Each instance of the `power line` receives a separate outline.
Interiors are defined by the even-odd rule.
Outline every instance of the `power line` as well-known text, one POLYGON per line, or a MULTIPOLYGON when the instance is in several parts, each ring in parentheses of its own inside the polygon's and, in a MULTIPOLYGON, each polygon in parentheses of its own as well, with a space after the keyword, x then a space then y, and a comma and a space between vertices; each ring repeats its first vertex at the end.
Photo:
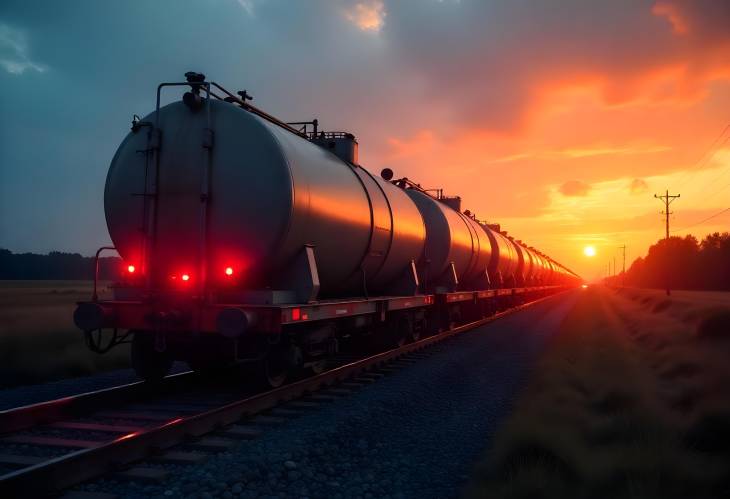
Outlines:
POLYGON ((712 215, 700 221, 682 228, 673 230, 671 232, 673 233, 682 231, 702 224, 726 212, 730 211, 730 208, 725 208, 719 212, 712 215))
MULTIPOLYGON (((678 181, 679 185, 684 185, 683 183, 687 176, 699 167, 701 167, 714 157, 720 147, 715 148, 719 142, 730 129, 730 124, 727 124, 711 144, 690 168, 685 171, 678 181), (712 150, 712 154, 708 155, 712 150)), ((730 136, 723 141, 724 142, 730 141, 730 136)))

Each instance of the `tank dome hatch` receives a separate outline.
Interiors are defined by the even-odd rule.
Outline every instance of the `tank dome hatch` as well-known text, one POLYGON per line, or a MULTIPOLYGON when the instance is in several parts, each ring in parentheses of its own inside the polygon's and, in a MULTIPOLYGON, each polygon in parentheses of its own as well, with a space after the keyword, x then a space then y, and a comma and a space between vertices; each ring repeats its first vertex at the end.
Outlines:
POLYGON ((321 147, 328 150, 344 161, 355 165, 359 164, 358 153, 358 143, 354 135, 348 132, 320 132, 312 135, 310 140, 321 147))

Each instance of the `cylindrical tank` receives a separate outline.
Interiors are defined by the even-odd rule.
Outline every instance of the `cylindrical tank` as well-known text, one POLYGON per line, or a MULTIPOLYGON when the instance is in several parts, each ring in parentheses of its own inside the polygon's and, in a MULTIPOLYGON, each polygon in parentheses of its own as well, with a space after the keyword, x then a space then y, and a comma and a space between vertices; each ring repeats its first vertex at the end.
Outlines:
POLYGON ((425 283, 427 288, 447 287, 452 284, 450 276, 452 261, 461 289, 465 288, 480 276, 485 274, 491 255, 491 246, 486 235, 475 221, 418 189, 407 189, 406 192, 418 208, 426 226, 426 240, 423 254, 418 266, 420 279, 425 283))
MULTIPOLYGON (((373 291, 382 290, 405 273, 411 260, 417 260, 424 250, 425 228, 419 210, 402 190, 354 165, 350 165, 310 141, 235 105, 220 101, 211 101, 195 112, 179 101, 159 109, 159 154, 154 153, 155 140, 150 140, 150 125, 129 134, 120 146, 110 165, 105 192, 105 212, 111 238, 124 260, 142 265, 158 288, 185 274, 191 285, 205 278, 210 283, 230 268, 241 286, 251 289, 276 285, 308 244, 313 248, 323 294, 359 293, 364 284, 373 291), (207 120, 206 106, 210 106, 210 124, 207 120)), ((155 124, 154 112, 141 121, 155 124)))
POLYGON ((522 253, 523 264, 522 277, 524 286, 530 286, 532 283, 532 279, 535 269, 535 258, 532 253, 524 244, 515 241, 517 245, 517 249, 522 253))
POLYGON ((515 274, 519 262, 515 247, 508 238, 498 231, 491 228, 487 225, 481 225, 482 229, 487 233, 492 247, 492 257, 488 269, 490 280, 494 287, 508 287, 514 285, 515 274))
POLYGON ((546 276, 545 283, 548 285, 553 285, 554 283, 556 273, 555 268, 552 261, 548 256, 544 256, 547 271, 546 276))
POLYGON ((532 253, 535 262, 535 266, 533 272, 532 280, 535 285, 544 285, 544 280, 546 273, 545 265, 545 261, 541 254, 535 249, 531 248, 530 250, 532 253))
POLYGON ((507 237, 509 241, 513 247, 517 258, 517 265, 514 274, 514 286, 524 286, 525 282, 526 274, 529 264, 529 259, 528 261, 523 253, 521 246, 511 237, 507 237))

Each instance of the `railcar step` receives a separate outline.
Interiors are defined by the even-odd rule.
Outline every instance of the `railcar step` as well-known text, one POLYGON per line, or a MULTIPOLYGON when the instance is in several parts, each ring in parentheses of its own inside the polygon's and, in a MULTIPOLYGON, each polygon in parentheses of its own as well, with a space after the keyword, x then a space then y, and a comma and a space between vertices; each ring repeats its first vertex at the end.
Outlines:
POLYGON ((9 436, 4 438, 0 441, 8 443, 24 444, 44 446, 79 448, 92 448, 98 446, 105 442, 95 441, 91 441, 76 439, 70 439, 45 436, 19 435, 15 436, 9 436))
POLYGON ((220 433, 221 435, 227 438, 248 440, 256 438, 262 434, 261 430, 252 427, 241 425, 234 425, 224 429, 220 433))
POLYGON ((198 464, 203 462, 208 459, 208 455, 201 452, 170 451, 158 456, 153 457, 152 461, 161 463, 178 464, 198 464))
POLYGON ((168 476, 169 472, 163 469, 159 468, 134 467, 127 470, 114 473, 113 478, 120 480, 125 480, 145 482, 159 483, 165 480, 168 476))
POLYGON ((95 423, 70 422, 55 422, 48 425, 48 427, 64 429, 70 429, 96 431, 114 433, 132 433, 144 430, 140 427, 122 425, 103 424, 95 423))
POLYGON ((11 467, 23 467, 32 466, 40 463, 48 459, 34 456, 28 456, 8 454, 0 454, 0 464, 2 464, 11 467))

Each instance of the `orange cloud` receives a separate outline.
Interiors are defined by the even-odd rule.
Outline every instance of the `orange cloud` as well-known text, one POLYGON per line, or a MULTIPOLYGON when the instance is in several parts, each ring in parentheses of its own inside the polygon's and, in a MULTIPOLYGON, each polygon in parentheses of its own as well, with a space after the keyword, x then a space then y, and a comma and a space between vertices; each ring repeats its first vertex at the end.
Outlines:
POLYGON ((379 32, 384 24, 386 13, 384 4, 382 0, 364 0, 356 3, 350 8, 344 11, 346 19, 363 31, 379 32))
POLYGON ((572 180, 562 184, 559 188, 559 191, 565 196, 573 197, 582 196, 586 196, 590 190, 591 186, 581 181, 576 180, 572 180))
POLYGON ((633 195, 642 194, 648 191, 648 186, 647 182, 642 179, 637 178, 633 179, 629 185, 629 192, 633 195))

